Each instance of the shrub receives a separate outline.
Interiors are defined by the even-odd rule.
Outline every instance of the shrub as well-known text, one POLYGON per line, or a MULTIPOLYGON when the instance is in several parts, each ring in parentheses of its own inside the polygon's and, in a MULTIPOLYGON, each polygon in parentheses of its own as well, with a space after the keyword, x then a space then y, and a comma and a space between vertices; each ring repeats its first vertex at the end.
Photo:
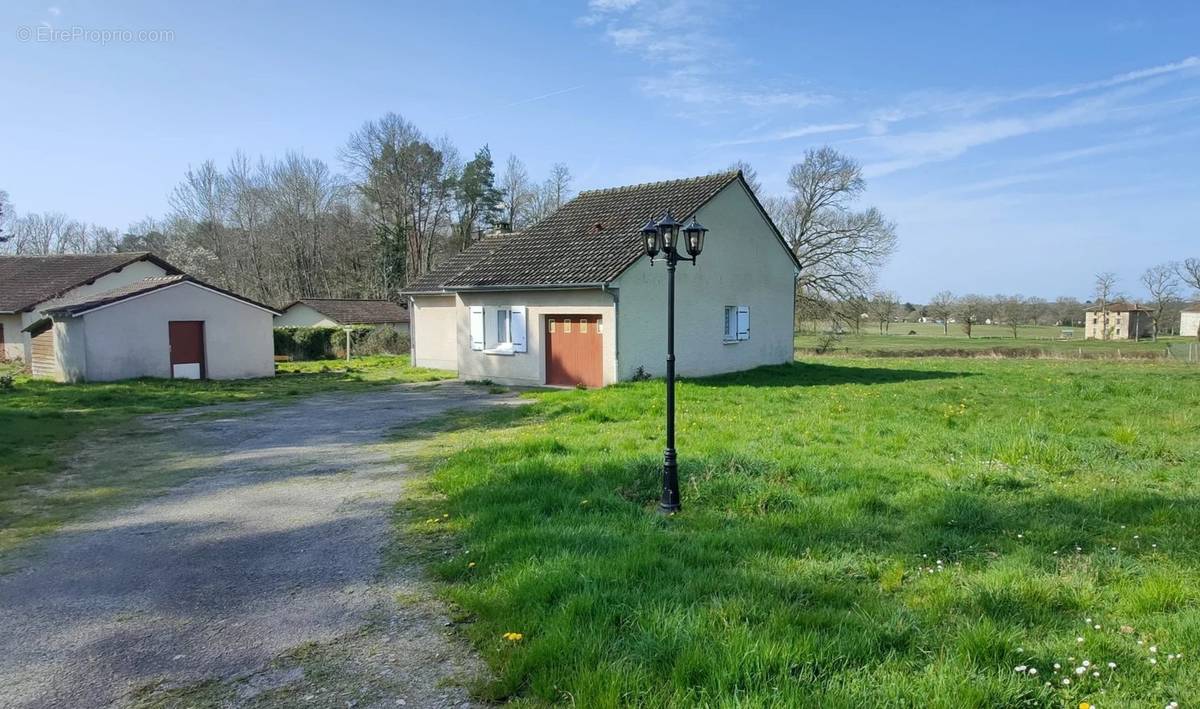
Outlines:
POLYGON ((359 342, 355 342, 351 345, 356 347, 355 354, 371 355, 388 354, 394 355, 407 354, 410 350, 410 340, 408 335, 400 332, 390 326, 384 326, 371 328, 359 342))
POLYGON ((5 391, 14 389, 14 377, 10 374, 0 375, 0 389, 5 391))

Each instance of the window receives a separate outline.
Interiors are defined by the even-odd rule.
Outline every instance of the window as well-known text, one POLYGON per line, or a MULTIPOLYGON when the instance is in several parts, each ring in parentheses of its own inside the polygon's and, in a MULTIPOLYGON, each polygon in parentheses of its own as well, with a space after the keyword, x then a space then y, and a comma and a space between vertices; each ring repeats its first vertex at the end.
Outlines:
POLYGON ((496 309, 496 344, 500 346, 507 345, 511 345, 511 311, 508 309, 496 309))
POLYGON ((748 306, 724 306, 724 315, 723 341, 727 343, 749 340, 750 325, 749 310, 748 306))
POLYGON ((572 330, 572 323, 571 319, 567 318, 563 322, 564 327, 563 332, 569 334, 572 330))
POLYGON ((515 306, 470 306, 470 322, 471 348, 489 354, 509 354, 527 352, 526 337, 526 307, 515 306))

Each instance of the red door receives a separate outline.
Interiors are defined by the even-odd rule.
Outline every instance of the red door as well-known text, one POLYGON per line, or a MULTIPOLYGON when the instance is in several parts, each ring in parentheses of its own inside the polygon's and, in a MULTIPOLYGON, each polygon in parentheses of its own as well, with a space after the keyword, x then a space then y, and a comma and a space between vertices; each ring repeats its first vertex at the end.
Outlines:
POLYGON ((169 341, 171 372, 172 378, 181 378, 200 379, 206 376, 204 345, 204 321, 169 321, 169 341))
POLYGON ((546 358, 546 383, 550 385, 599 387, 603 385, 602 362, 602 321, 599 315, 549 315, 545 317, 546 325, 545 344, 546 358))

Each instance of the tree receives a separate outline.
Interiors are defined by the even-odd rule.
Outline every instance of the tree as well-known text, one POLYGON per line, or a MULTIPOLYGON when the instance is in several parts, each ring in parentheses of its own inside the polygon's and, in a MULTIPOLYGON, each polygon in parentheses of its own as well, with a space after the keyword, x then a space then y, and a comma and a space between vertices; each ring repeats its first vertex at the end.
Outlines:
POLYGON ((762 193, 762 184, 758 177, 756 169, 747 161, 738 159, 729 165, 729 170, 740 170, 744 178, 751 189, 757 196, 762 193))
POLYGON ((954 315, 956 308, 956 300, 954 295, 948 291, 941 291, 934 296, 927 307, 928 312, 937 320, 943 324, 944 334, 948 334, 948 329, 949 319, 954 315))
POLYGON ((1079 302, 1076 298, 1064 296, 1059 296, 1055 301, 1053 305, 1053 312, 1059 324, 1065 326, 1073 326, 1077 324, 1084 309, 1083 304, 1079 302))
POLYGON ((1021 295, 1000 297, 997 302, 996 310, 1003 323, 1009 327, 1015 340, 1017 339, 1019 326, 1023 323, 1028 309, 1026 300, 1021 295))
POLYGON ((1157 341, 1160 324, 1164 312, 1170 304, 1179 298, 1177 271, 1171 264, 1159 264, 1148 269, 1141 275, 1141 282, 1150 296, 1152 305, 1153 339, 1157 341))
POLYGON ((500 185, 503 212, 501 220, 516 232, 525 228, 532 213, 533 203, 536 195, 524 164, 514 155, 510 155, 506 163, 505 171, 501 178, 500 185))
POLYGON ((961 326, 969 340, 972 336, 973 326, 980 320, 985 309, 985 297, 973 294, 964 296, 957 301, 956 311, 961 323, 961 326))
POLYGON ((866 188, 859 164, 828 146, 817 150, 808 150, 802 163, 792 166, 788 181, 790 195, 766 200, 764 204, 802 266, 797 288, 799 296, 842 300, 867 292, 873 283, 877 271, 890 257, 896 246, 895 226, 873 207, 856 212, 852 207, 866 188))
POLYGON ((458 235, 458 245, 460 250, 464 250, 471 242, 476 229, 485 224, 493 224, 499 212, 500 192, 496 189, 493 163, 489 147, 485 146, 475 153, 475 158, 465 164, 455 187, 455 199, 457 208, 455 229, 458 235))
POLYGON ((549 216, 559 209, 571 197, 571 185, 573 178, 567 165, 563 163, 555 163, 551 168, 550 174, 535 193, 534 203, 531 212, 530 225, 539 221, 549 216))
POLYGON ((1041 324, 1047 317, 1048 305, 1045 299, 1035 296, 1031 296, 1025 300, 1027 321, 1036 326, 1041 324))
POLYGON ((1177 273, 1184 283, 1195 291, 1200 292, 1200 258, 1189 258, 1177 265, 1177 273))
POLYGON ((10 240, 11 236, 7 234, 6 227, 12 218, 12 206, 7 192, 0 189, 0 244, 4 244, 10 240))
POLYGON ((879 333, 883 334, 888 331, 898 309, 898 298, 895 293, 887 291, 878 291, 873 294, 869 303, 870 312, 874 315, 879 325, 879 333))
POLYGON ((457 153, 445 138, 435 146, 412 124, 397 114, 388 112, 382 119, 367 122, 351 136, 341 155, 344 163, 356 173, 360 193, 375 207, 380 238, 393 243, 396 249, 402 249, 406 282, 417 277, 431 266, 435 239, 448 224, 457 174, 457 153))
POLYGON ((1108 306, 1114 293, 1117 280, 1116 275, 1111 272, 1103 272, 1095 276, 1094 287, 1094 296, 1101 311, 1101 339, 1105 340, 1109 339, 1108 314, 1108 306))

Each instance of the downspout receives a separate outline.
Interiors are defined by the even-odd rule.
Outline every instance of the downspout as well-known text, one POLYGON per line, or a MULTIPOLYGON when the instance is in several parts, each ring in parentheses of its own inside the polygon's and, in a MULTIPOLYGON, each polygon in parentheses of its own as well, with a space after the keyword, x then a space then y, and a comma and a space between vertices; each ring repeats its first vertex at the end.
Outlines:
POLYGON ((619 321, 619 289, 613 289, 609 287, 608 282, 601 284, 601 290, 609 294, 613 298, 614 312, 613 322, 611 328, 614 347, 614 383, 620 382, 619 357, 619 341, 618 337, 619 321))
POLYGON ((410 366, 416 366, 415 359, 416 332, 415 311, 415 296, 408 296, 409 310, 409 326, 410 348, 410 366))

